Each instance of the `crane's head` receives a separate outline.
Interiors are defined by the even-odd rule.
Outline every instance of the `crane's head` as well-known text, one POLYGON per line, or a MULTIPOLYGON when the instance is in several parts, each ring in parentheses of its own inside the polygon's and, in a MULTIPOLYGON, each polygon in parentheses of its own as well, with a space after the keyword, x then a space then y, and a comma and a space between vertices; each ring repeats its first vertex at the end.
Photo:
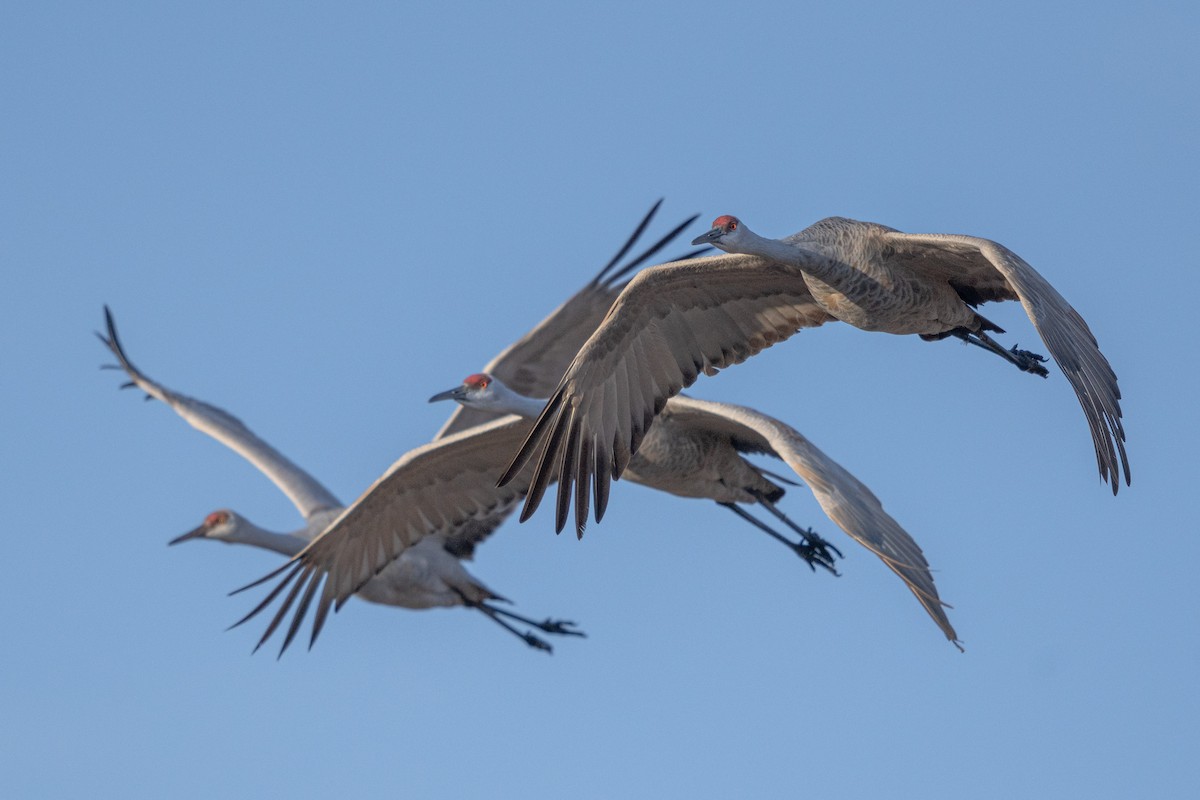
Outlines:
POLYGON ((734 250, 735 246, 741 242, 745 228, 739 219, 731 215, 723 215, 714 220, 711 230, 693 240, 691 245, 711 245, 728 252, 734 250))
POLYGON ((208 539, 225 540, 234 535, 241 522, 241 518, 233 512, 227 509, 221 509, 208 514, 200 526, 186 533, 171 540, 168 544, 173 545, 189 540, 204 538, 208 539))
POLYGON ((438 393, 430 398, 429 403, 445 400, 453 400, 465 406, 476 408, 494 408, 500 398, 500 389, 503 385, 487 373, 478 373, 467 376, 459 386, 452 389, 438 393))

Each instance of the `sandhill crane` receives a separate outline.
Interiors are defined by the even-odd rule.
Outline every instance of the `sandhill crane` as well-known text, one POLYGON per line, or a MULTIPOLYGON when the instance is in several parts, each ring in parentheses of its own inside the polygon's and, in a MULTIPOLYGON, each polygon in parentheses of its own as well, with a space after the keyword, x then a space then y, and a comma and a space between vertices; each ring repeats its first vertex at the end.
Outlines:
POLYGON ((716 218, 711 230, 695 239, 693 245, 708 244, 730 253, 754 255, 801 269, 816 302, 831 316, 864 330, 917 335, 928 342, 953 336, 1001 356, 1020 369, 1046 378, 1045 357, 1015 347, 1006 350, 987 334, 1004 330, 974 310, 987 301, 1019 300, 1079 399, 1093 436, 1100 476, 1117 494, 1120 484, 1118 465, 1128 486, 1131 478, 1125 446, 1117 378, 1083 318, 1042 275, 1008 248, 988 239, 966 235, 905 233, 880 224, 835 217, 823 219, 784 241, 760 237, 731 215, 716 218), (835 261, 810 258, 812 250, 835 261))
MULTIPOLYGON (((510 489, 492 489, 498 463, 526 436, 528 421, 510 417, 407 453, 376 486, 385 483, 407 507, 419 510, 426 527, 410 523, 402 546, 393 546, 394 557, 356 586, 355 593, 366 601, 414 609, 462 605, 479 611, 534 648, 550 651, 550 645, 531 633, 518 631, 505 617, 553 634, 583 636, 570 622, 548 619, 540 623, 493 604, 506 600, 467 572, 460 560, 472 558, 474 548, 504 520, 525 491, 522 482, 510 489)), ((275 483, 289 498, 305 518, 305 526, 293 532, 279 533, 262 529, 228 508, 209 513, 199 527, 170 541, 169 545, 200 538, 259 547, 294 557, 331 523, 350 515, 372 514, 371 490, 347 511, 332 493, 223 409, 171 390, 151 380, 131 363, 120 342, 111 311, 105 306, 107 336, 98 334, 130 379, 122 388, 136 387, 172 408, 185 421, 243 456, 275 483)))
MULTIPOLYGON (((824 221, 772 245, 752 244, 718 231, 746 231, 733 217, 720 217, 713 230, 694 241, 759 253, 721 256, 642 270, 614 303, 603 324, 577 353, 500 482, 524 467, 537 454, 535 474, 522 517, 529 516, 551 480, 558 479, 560 496, 570 497, 572 480, 578 485, 577 503, 587 504, 589 483, 596 498, 596 520, 603 516, 610 479, 620 477, 666 400, 705 374, 742 361, 800 330, 844 317, 853 324, 900 332, 958 335, 993 350, 980 335, 988 325, 969 316, 969 304, 1001 299, 1020 299, 1079 398, 1092 433, 1101 478, 1119 489, 1119 467, 1130 482, 1116 378, 1081 316, 1031 266, 999 244, 971 236, 903 234, 881 226, 838 219, 824 221), (854 290, 834 279, 854 269, 866 275, 854 290), (925 329, 900 310, 884 311, 895 301, 894 307, 925 310, 925 329)), ((1020 366, 1033 370, 1037 359, 1023 351, 1005 351, 1020 366)))
MULTIPOLYGON (((509 417, 496 421, 495 414, 459 407, 443 427, 435 441, 404 456, 353 505, 289 562, 238 592, 282 576, 270 593, 236 625, 242 624, 266 608, 289 584, 293 584, 258 643, 265 643, 300 598, 280 651, 288 648, 320 586, 325 582, 313 621, 310 646, 318 637, 330 608, 338 609, 351 595, 374 582, 373 575, 390 571, 395 560, 404 556, 412 546, 437 532, 472 524, 477 517, 498 524, 525 492, 529 481, 518 478, 509 490, 497 490, 496 479, 511 453, 529 431, 528 419, 509 417)), ((616 282, 665 246, 697 217, 689 218, 625 266, 617 266, 648 225, 661 204, 659 200, 616 254, 592 281, 529 334, 494 360, 495 369, 528 391, 547 391, 619 292, 616 282), (536 364, 557 364, 548 378, 532 367, 536 364)), ((575 633, 558 626, 548 632, 575 633)))
MULTIPOLYGON (((501 351, 481 371, 499 378, 514 391, 528 397, 546 396, 554 387, 575 354, 603 320, 609 308, 628 283, 624 278, 654 257, 700 216, 693 215, 677 225, 644 251, 623 265, 618 266, 652 221, 663 203, 660 198, 649 210, 623 245, 604 267, 585 285, 522 337, 501 351)), ((500 412, 459 405, 438 433, 440 437, 500 416, 500 412)), ((711 248, 678 255, 671 263, 695 259, 711 248)))
MULTIPOLYGON (((796 551, 811 565, 816 563, 832 571, 831 545, 789 520, 774 504, 785 492, 765 472, 744 458, 741 453, 764 453, 780 458, 805 480, 822 508, 845 532, 876 555, 901 578, 952 643, 961 648, 938 595, 928 564, 919 546, 885 510, 868 488, 791 427, 754 409, 678 396, 669 399, 622 476, 633 482, 681 496, 713 499, 796 551), (796 545, 741 508, 738 503, 758 503, 809 542, 796 545)), ((533 418, 540 413, 546 401, 522 396, 489 374, 469 375, 460 386, 433 396, 429 402, 452 399, 465 406, 533 418)), ((564 525, 569 497, 560 494, 558 528, 564 525)), ((577 530, 581 531, 585 519, 577 519, 577 530)))

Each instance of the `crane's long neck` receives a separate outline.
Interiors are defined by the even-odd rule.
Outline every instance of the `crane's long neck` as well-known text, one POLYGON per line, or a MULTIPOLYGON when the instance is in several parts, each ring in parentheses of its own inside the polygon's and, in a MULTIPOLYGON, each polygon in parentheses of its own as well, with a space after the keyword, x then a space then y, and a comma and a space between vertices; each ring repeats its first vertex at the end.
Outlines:
POLYGON ((222 538, 221 541, 233 544, 243 544, 273 551, 288 556, 292 556, 298 553, 309 541, 304 535, 307 529, 294 533, 279 533, 265 530, 242 518, 233 533, 222 538))
POLYGON ((799 269, 825 282, 831 282, 838 277, 836 268, 831 260, 815 248, 782 240, 762 237, 743 227, 742 234, 742 241, 738 246, 738 252, 762 257, 769 260, 799 269))
POLYGON ((495 401, 494 409, 502 412, 516 414, 528 418, 536 418, 541 412, 547 403, 546 399, 531 398, 520 394, 502 384, 495 384, 495 401))

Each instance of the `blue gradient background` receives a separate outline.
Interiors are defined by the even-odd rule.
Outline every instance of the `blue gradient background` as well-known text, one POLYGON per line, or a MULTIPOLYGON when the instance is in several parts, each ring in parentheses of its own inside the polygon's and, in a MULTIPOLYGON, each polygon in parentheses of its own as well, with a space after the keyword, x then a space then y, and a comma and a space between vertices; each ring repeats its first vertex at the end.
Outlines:
MULTIPOLYGON (((1170 797, 1198 791, 1200 600, 1196 586, 1196 226, 1200 196, 1196 7, 1188 3, 840 4, 474 4, 7 4, 0 11, 3 401, 6 537, 0 786, 7 797, 155 797, 385 795, 484 797, 1170 797), (223 632, 255 599, 224 594, 279 564, 277 555, 205 542, 167 549, 165 542, 224 505, 276 530, 299 524, 289 502, 240 458, 118 384, 93 333, 110 303, 133 361, 166 385, 226 407, 349 502, 404 451, 429 439, 450 409, 423 401, 474 371, 583 283, 663 194, 659 232, 693 212, 739 214, 762 235, 781 236, 834 213, 924 232, 960 232, 998 239, 1030 261, 1084 314, 1120 377, 1135 483, 1116 498, 1098 480, 1083 414, 1061 373, 1037 381, 972 348, 825 326, 693 387, 696 396, 751 405, 793 424, 867 483, 924 547, 968 652, 959 655, 884 565, 836 531, 803 488, 792 490, 782 507, 844 549, 843 578, 818 575, 720 508, 618 483, 607 518, 581 541, 553 535, 549 517, 508 524, 481 549, 472 570, 527 612, 578 619, 591 637, 536 654, 466 610, 409 612, 353 602, 331 621, 315 650, 249 655, 260 625, 223 632)), ((987 309, 1021 346, 1043 349, 1019 306, 987 309)))

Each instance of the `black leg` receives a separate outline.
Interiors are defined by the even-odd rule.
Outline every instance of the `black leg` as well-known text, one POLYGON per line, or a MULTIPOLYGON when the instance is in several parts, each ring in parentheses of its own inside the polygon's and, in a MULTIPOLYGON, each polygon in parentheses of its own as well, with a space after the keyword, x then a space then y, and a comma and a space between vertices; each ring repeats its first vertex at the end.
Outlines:
POLYGON ((780 534, 736 504, 718 502, 718 505, 728 508, 740 517, 780 542, 797 554, 815 571, 818 564, 835 575, 839 574, 833 566, 832 557, 825 557, 812 546, 806 542, 797 543, 780 534))
POLYGON ((485 602, 472 602, 463 593, 456 591, 466 607, 478 610, 490 619, 531 647, 549 653, 553 652, 551 645, 530 632, 522 632, 501 617, 507 617, 532 626, 547 633, 587 637, 582 631, 572 630, 576 623, 563 620, 548 619, 538 622, 507 610, 498 608, 485 602))
POLYGON ((528 632, 522 632, 501 618, 492 607, 482 604, 467 603, 467 607, 477 609, 510 633, 523 641, 529 646, 550 653, 554 652, 550 644, 528 632))
POLYGON ((811 546, 819 552, 821 558, 831 564, 833 563, 833 556, 829 551, 836 554, 838 558, 844 558, 840 550, 817 534, 811 527, 801 528, 787 517, 776 505, 763 495, 758 495, 759 503, 791 529, 802 537, 811 546))
POLYGON ((998 355, 1016 366, 1020 370, 1044 377, 1048 377, 1048 371, 1042 364, 1047 361, 1045 357, 1030 351, 1018 349, 1015 345, 1008 351, 984 332, 973 333, 961 330, 954 331, 953 335, 968 343, 975 345, 998 355))
POLYGON ((553 634, 578 636, 586 638, 586 633, 574 629, 577 624, 572 621, 547 619, 539 622, 502 608, 485 603, 480 604, 494 613, 532 626, 544 632, 553 634))

